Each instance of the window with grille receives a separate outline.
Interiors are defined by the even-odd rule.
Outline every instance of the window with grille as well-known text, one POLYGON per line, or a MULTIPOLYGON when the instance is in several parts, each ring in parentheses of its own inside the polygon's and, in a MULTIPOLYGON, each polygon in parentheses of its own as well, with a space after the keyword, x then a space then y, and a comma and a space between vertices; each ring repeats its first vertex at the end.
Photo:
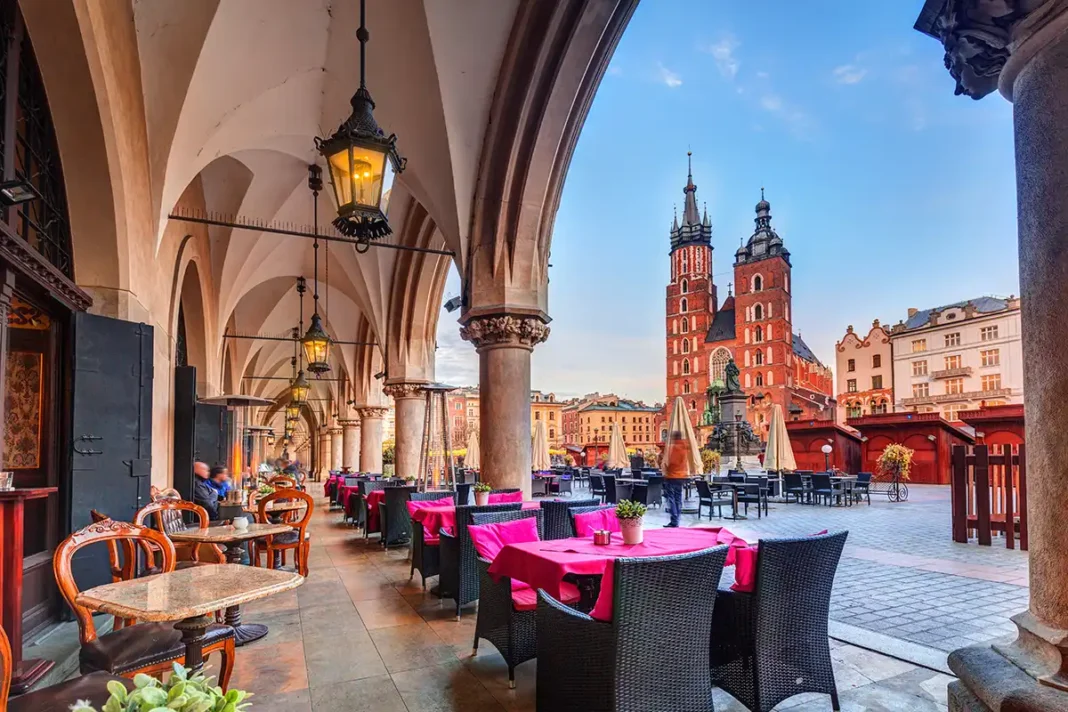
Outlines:
POLYGON ((918 339, 911 342, 912 351, 913 353, 927 351, 927 344, 926 339, 918 339))
POLYGON ((945 381, 945 393, 948 395, 956 395, 964 392, 964 383, 963 378, 952 378, 945 381))
POLYGON ((954 333, 946 334, 944 338, 945 340, 945 347, 955 347, 960 345, 960 333, 955 331, 954 333))
POLYGON ((912 396, 916 398, 929 397, 929 383, 917 383, 912 385, 912 396))
POLYGON ((917 361, 912 362, 912 376, 926 376, 928 373, 928 369, 927 360, 917 361))
POLYGON ((996 366, 1000 365, 1000 353, 999 349, 980 350, 981 360, 981 365, 985 367, 992 366, 996 366))
POLYGON ((985 391, 993 390, 997 390, 1001 388, 1001 378, 1000 374, 990 374, 981 376, 981 389, 985 391))

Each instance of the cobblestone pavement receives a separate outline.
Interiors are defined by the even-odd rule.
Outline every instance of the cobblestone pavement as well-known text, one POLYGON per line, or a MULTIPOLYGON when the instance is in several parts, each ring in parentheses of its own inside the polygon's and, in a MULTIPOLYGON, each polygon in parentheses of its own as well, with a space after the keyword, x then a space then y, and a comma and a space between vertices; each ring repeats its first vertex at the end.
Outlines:
MULTIPOLYGON (((410 579, 405 550, 382 551, 373 537, 367 542, 358 531, 340 523, 340 515, 320 506, 313 516, 310 576, 301 588, 244 606, 245 621, 269 624, 269 636, 238 650, 232 686, 252 692, 255 712, 332 712, 336 710, 388 712, 480 712, 531 711, 535 709, 536 660, 517 667, 517 689, 508 689, 506 664, 490 644, 482 644, 474 657, 471 650, 476 614, 472 605, 458 623, 450 606, 445 606, 410 579)), ((878 710, 885 712, 945 712, 948 676, 864 649, 832 640, 832 658, 843 711, 878 710)), ((779 507, 760 523, 740 522, 733 528, 756 539, 768 524, 789 533, 812 533, 814 523, 838 527, 830 518, 861 513, 826 514, 814 508, 779 507)), ((826 695, 800 695, 783 702, 776 710, 823 711, 831 708, 826 695)), ((720 712, 743 712, 744 708, 726 693, 715 690, 715 709, 720 712)), ((868 564, 884 573, 888 566, 851 558, 843 564, 868 564)), ((317 485, 311 486, 318 505, 325 504, 317 485)), ((649 517, 650 526, 656 525, 661 513, 649 517)), ((877 514, 882 509, 874 504, 869 514, 877 514)))
MULTIPOLYGON (((1009 617, 1028 608, 1027 552, 1006 549, 1004 539, 996 537, 991 547, 956 543, 951 540, 949 487, 915 485, 910 488, 910 501, 890 504, 885 498, 873 497, 871 505, 863 503, 849 507, 771 503, 768 516, 757 519, 753 507, 749 519, 738 521, 713 519, 747 540, 784 536, 802 536, 826 529, 850 531, 846 549, 836 577, 830 619, 946 652, 968 645, 1014 638, 1015 628, 1009 617)), ((659 526, 667 521, 666 511, 654 509, 648 525, 659 526)), ((683 526, 697 523, 696 515, 683 515, 683 526)))

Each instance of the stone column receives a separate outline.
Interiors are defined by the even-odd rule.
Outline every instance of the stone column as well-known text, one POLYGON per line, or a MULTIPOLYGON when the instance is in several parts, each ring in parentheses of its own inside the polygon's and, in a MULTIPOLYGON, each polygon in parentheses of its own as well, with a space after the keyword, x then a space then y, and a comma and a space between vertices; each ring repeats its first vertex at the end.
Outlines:
POLYGON ((1059 0, 1043 3, 962 1, 945 5, 929 0, 916 27, 941 39, 946 49, 946 65, 957 82, 957 92, 978 99, 998 89, 1014 106, 1026 433, 1027 510, 1029 531, 1030 609, 1013 617, 1020 635, 1012 645, 966 648, 952 652, 949 663, 961 681, 949 684, 950 710, 1068 709, 1068 528, 1063 525, 1068 500, 1068 359, 1063 344, 1068 335, 1068 280, 1068 173, 1064 168, 1068 161, 1068 1, 1059 0))
POLYGON ((334 427, 330 429, 331 441, 331 470, 336 471, 340 471, 343 463, 343 430, 339 427, 334 427))
POLYGON ((360 463, 362 472, 383 473, 383 421, 388 413, 388 409, 383 407, 364 407, 359 410, 361 421, 360 431, 361 439, 360 463))
POLYGON ((410 383, 388 384, 384 389, 385 394, 393 397, 395 405, 395 477, 417 477, 424 428, 426 396, 422 384, 410 383))
POLYGON ((520 488, 527 500, 531 495, 531 418, 530 414, 531 354, 534 346, 547 339, 550 330, 540 318, 532 316, 505 316, 476 317, 469 320, 460 331, 461 337, 475 345, 480 358, 480 477, 496 488, 520 488))
POLYGON ((360 424, 359 420, 340 420, 343 429, 342 433, 343 447, 343 451, 342 464, 343 468, 348 468, 352 472, 360 472, 360 424))
POLYGON ((332 439, 330 431, 325 427, 320 431, 319 464, 321 474, 324 478, 329 475, 331 468, 332 439))

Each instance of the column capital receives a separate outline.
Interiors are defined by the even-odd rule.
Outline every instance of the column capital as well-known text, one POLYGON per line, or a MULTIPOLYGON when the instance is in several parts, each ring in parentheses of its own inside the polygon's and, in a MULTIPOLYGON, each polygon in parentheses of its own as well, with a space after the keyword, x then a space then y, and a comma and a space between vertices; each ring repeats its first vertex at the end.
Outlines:
POLYGON ((364 407, 359 409, 361 417, 367 419, 380 419, 386 417, 389 409, 385 407, 364 407))
POLYGON ((337 422, 343 427, 359 427, 361 421, 358 419, 344 419, 337 422))
POLYGON ((927 0, 914 28, 941 41, 945 49, 945 65, 956 82, 955 94, 980 99, 997 89, 1012 102, 1013 84, 1020 71, 1043 47, 1062 33, 1068 26, 1068 2, 1064 0, 927 0))
POLYGON ((460 335, 463 340, 471 342, 479 351, 490 348, 523 348, 529 351, 536 345, 547 340, 550 330, 545 320, 538 316, 524 315, 496 315, 494 316, 480 316, 471 318, 460 328, 460 335))
POLYGON ((425 383, 412 383, 402 382, 400 383, 392 383, 384 385, 383 392, 387 395, 395 399, 416 398, 423 398, 425 383))

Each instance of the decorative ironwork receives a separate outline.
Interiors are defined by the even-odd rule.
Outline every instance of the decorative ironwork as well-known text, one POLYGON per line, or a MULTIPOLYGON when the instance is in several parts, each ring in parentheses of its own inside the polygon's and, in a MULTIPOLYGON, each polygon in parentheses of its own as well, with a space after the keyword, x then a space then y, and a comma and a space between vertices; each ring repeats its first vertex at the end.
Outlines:
POLYGON ((2 209, 3 219, 12 232, 23 239, 69 280, 73 278, 70 226, 61 164, 55 132, 39 68, 16 3, 5 0, 0 16, 0 69, 3 73, 0 94, 4 114, 0 127, 0 152, 2 156, 3 182, 13 181, 32 189, 37 198, 2 209), (12 96, 8 90, 13 87, 16 93, 12 96))
POLYGON ((908 500, 908 490, 907 485, 897 476, 885 481, 880 481, 874 478, 870 485, 870 494, 877 495, 886 495, 889 502, 903 502, 908 500))
POLYGON ((14 328, 45 331, 51 327, 51 318, 36 306, 25 302, 13 296, 8 310, 7 321, 9 327, 14 328))

